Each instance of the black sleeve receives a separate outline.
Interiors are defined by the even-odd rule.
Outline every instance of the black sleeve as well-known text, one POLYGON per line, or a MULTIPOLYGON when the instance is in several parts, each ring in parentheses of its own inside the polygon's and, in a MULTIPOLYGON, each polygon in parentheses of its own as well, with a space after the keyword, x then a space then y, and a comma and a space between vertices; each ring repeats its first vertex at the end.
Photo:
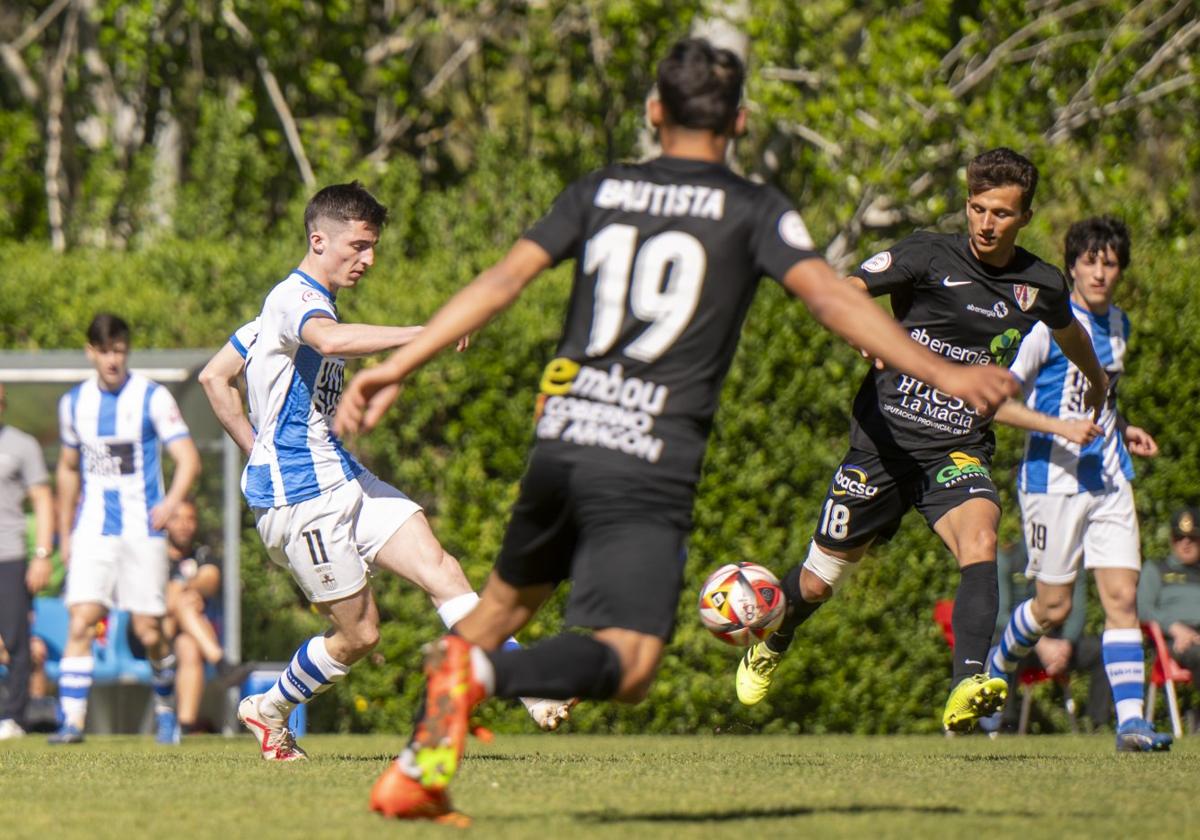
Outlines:
POLYGON ((1070 304, 1070 292, 1064 276, 1057 269, 1053 269, 1056 277, 1052 288, 1044 290, 1045 298, 1044 308, 1038 317, 1052 330, 1057 330, 1068 326, 1075 317, 1070 304))
POLYGON ((932 236, 924 232, 917 232, 900 241, 887 250, 879 252, 865 261, 850 273, 865 282, 869 293, 874 296, 906 291, 927 274, 931 254, 932 236))
POLYGON ((595 191, 595 179, 590 176, 573 183, 561 192, 548 212, 525 232, 523 237, 539 245, 550 255, 554 265, 575 256, 586 228, 587 212, 595 191))
POLYGON ((772 189, 765 189, 762 210, 751 234, 750 243, 752 255, 757 272, 781 282, 793 266, 804 260, 822 257, 816 250, 810 235, 800 215, 782 194, 772 189))

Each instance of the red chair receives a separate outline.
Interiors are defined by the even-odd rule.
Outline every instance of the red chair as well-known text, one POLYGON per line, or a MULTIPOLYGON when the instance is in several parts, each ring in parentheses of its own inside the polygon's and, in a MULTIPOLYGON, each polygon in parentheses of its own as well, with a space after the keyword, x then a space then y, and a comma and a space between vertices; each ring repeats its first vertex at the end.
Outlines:
POLYGON ((1155 620, 1141 624, 1142 633, 1151 640, 1155 651, 1155 657, 1151 672, 1151 679, 1147 697, 1146 718, 1152 722, 1154 718, 1157 690, 1158 686, 1165 686, 1168 708, 1174 734, 1176 738, 1182 737, 1183 731, 1175 683, 1192 681, 1192 672, 1178 664, 1170 654, 1170 649, 1160 626, 1155 620))
MULTIPOLYGON (((1022 693, 1022 703, 1018 726, 1018 734, 1026 734, 1032 706, 1032 686, 1052 679, 1062 687, 1064 698, 1064 706, 1071 733, 1077 732, 1074 700, 1071 692, 1067 675, 1052 677, 1042 669, 1027 668, 1019 672, 1018 679, 1022 693)), ((934 604, 933 617, 952 651, 954 647, 954 635, 952 625, 952 618, 954 603, 953 599, 941 599, 934 604)))

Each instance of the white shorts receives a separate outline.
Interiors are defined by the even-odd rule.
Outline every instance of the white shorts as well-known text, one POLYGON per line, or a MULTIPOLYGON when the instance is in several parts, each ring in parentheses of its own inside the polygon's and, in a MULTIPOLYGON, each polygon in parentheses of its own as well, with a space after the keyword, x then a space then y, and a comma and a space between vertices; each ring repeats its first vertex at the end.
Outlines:
POLYGON ((167 542, 165 537, 151 537, 94 536, 76 533, 72 537, 65 591, 66 604, 99 603, 110 609, 118 608, 142 615, 159 616, 165 614, 165 590, 168 578, 167 542))
POLYGON ((1028 556, 1027 576, 1051 584, 1066 584, 1075 581, 1082 556, 1085 568, 1126 568, 1140 571, 1140 534, 1131 484, 1125 483, 1111 491, 1103 493, 1081 493, 1073 495, 1019 492, 1028 556))
POLYGON ((413 515, 422 508, 401 492, 367 471, 331 492, 296 504, 265 509, 255 507, 256 527, 272 560, 288 569, 311 603, 339 600, 357 592, 365 585, 371 563, 390 537, 413 515))

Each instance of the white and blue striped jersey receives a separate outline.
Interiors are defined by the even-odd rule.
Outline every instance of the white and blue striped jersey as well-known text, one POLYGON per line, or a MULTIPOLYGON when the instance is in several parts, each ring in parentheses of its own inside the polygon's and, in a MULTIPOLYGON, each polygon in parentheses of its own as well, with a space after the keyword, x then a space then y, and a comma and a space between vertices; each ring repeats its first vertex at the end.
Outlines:
POLYGON ((78 536, 162 536, 163 532, 150 528, 149 511, 165 496, 161 465, 161 446, 191 435, 172 394, 164 387, 138 374, 131 374, 118 392, 104 391, 95 375, 72 388, 58 402, 61 444, 80 451, 81 495, 73 532, 78 536))
POLYGON ((259 332, 259 317, 257 317, 238 328, 228 339, 244 361, 247 357, 249 350, 256 340, 259 332))
MULTIPOLYGON (((1059 436, 1037 432, 1029 432, 1018 478, 1018 488, 1025 493, 1071 494, 1109 491, 1134 478, 1133 464, 1117 424, 1116 388, 1123 370, 1130 325, 1128 316, 1116 306, 1111 306, 1106 314, 1098 316, 1072 302, 1077 319, 1091 336, 1096 354, 1109 378, 1109 392, 1098 422, 1105 435, 1082 447, 1059 436)), ((1080 370, 1064 356, 1044 323, 1038 323, 1021 345, 1011 370, 1022 383, 1027 406, 1048 415, 1069 419, 1090 417, 1082 402, 1087 382, 1080 370)))
POLYGON ((297 268, 267 295, 258 320, 258 334, 246 345, 248 324, 233 336, 245 349, 249 418, 255 430, 255 440, 242 479, 242 490, 251 507, 268 508, 295 504, 329 492, 358 476, 364 469, 348 454, 331 429, 344 381, 344 360, 323 356, 299 338, 303 326, 310 317, 338 318, 333 295, 297 268))

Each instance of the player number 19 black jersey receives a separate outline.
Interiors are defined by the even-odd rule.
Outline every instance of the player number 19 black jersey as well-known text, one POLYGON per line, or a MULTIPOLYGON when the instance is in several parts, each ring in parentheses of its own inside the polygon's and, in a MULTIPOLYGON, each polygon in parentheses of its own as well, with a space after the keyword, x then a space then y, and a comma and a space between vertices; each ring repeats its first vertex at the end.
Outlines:
POLYGON ((723 165, 688 159, 664 157, 640 164, 616 164, 593 173, 570 185, 525 236, 546 250, 555 263, 574 257, 575 271, 562 339, 540 382, 536 424, 537 445, 561 457, 696 482, 722 381, 732 360, 743 321, 761 276, 781 279, 796 262, 818 256, 799 214, 777 190, 740 178, 723 165))

